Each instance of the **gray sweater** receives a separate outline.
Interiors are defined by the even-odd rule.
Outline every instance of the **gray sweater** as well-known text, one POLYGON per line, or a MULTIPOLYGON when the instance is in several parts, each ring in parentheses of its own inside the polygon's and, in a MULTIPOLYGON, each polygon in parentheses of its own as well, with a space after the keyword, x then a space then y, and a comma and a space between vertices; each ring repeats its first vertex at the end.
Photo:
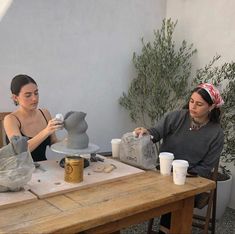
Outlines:
POLYGON ((189 111, 184 109, 179 111, 174 111, 167 114, 160 120, 154 128, 148 129, 150 133, 158 143, 162 139, 163 141, 160 147, 160 152, 170 152, 174 153, 174 159, 183 159, 189 161, 189 170, 197 173, 201 176, 207 177, 210 172, 215 165, 220 156, 220 154, 223 148, 224 137, 222 128, 221 128, 219 123, 215 123, 211 122, 203 126, 198 130, 190 130, 190 120, 189 111))

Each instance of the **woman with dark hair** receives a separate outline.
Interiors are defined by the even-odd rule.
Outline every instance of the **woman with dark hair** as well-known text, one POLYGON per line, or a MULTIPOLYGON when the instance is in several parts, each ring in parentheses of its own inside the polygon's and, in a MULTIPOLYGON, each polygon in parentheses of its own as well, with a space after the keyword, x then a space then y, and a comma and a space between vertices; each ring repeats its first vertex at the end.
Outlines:
MULTIPOLYGON (((208 177, 211 171, 218 161, 223 148, 224 138, 223 131, 220 125, 220 107, 224 103, 218 90, 211 84, 207 83, 203 83, 193 90, 188 103, 183 110, 174 111, 167 114, 157 123, 155 127, 148 129, 141 127, 134 130, 136 135, 140 136, 144 134, 148 134, 152 135, 155 142, 162 140, 162 144, 160 146, 160 152, 170 152, 174 154, 174 159, 180 159, 187 160, 189 163, 188 173, 192 173, 197 174, 203 177, 208 177)), ((170 227, 170 214, 162 216, 160 224, 168 228, 170 227)), ((197 200, 200 197, 196 197, 197 200)), ((160 231, 159 233, 164 233, 160 231)))
POLYGON ((47 109, 38 109, 39 93, 37 84, 34 79, 29 76, 20 74, 14 77, 11 82, 11 86, 12 98, 15 105, 20 107, 15 111, 8 115, 4 119, 4 126, 8 139, 10 139, 14 136, 24 136, 28 137, 28 145, 31 152, 32 157, 34 161, 39 161, 46 160, 46 147, 58 141, 54 132, 62 127, 62 123, 54 118, 53 120, 50 114, 47 109))

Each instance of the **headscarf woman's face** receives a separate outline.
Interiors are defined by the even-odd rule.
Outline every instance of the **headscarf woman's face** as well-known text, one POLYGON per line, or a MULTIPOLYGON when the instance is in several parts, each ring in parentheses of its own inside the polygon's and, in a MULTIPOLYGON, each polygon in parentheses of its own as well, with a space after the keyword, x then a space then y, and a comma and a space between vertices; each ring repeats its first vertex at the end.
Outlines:
POLYGON ((38 105, 39 98, 39 94, 37 85, 33 83, 28 83, 30 84, 27 84, 22 87, 18 96, 17 95, 13 95, 13 98, 20 106, 30 110, 36 109, 38 105))
POLYGON ((210 106, 201 96, 201 95, 196 92, 195 92, 191 95, 189 103, 189 108, 190 116, 193 118, 198 119, 202 119, 208 116, 209 112, 213 109, 213 106, 210 106))

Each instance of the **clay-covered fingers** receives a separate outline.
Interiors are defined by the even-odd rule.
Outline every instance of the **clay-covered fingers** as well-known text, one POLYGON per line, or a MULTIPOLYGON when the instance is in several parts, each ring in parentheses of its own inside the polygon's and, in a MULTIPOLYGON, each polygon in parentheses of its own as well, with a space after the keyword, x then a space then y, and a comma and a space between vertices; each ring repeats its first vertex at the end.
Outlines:
POLYGON ((56 118, 54 121, 54 125, 55 123, 56 130, 60 130, 63 129, 64 125, 64 122, 61 120, 56 118))
POLYGON ((148 130, 146 128, 142 127, 137 127, 139 128, 135 128, 133 133, 135 133, 133 134, 137 137, 140 137, 144 135, 148 134, 148 130))
POLYGON ((55 118, 53 119, 52 119, 48 122, 48 126, 47 126, 49 130, 49 132, 53 133, 54 132, 57 130, 62 129, 63 127, 63 122, 55 118))

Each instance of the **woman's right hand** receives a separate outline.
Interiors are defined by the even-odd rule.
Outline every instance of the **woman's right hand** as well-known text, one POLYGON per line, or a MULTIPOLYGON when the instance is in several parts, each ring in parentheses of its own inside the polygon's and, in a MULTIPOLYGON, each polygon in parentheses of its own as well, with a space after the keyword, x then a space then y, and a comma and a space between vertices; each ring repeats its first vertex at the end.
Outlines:
POLYGON ((141 136, 149 134, 148 130, 146 128, 142 127, 139 127, 134 129, 134 133, 136 137, 141 137, 141 136))
POLYGON ((60 130, 63 128, 63 123, 62 121, 55 118, 52 119, 48 121, 48 125, 47 125, 46 129, 49 135, 53 134, 55 131, 60 130))

